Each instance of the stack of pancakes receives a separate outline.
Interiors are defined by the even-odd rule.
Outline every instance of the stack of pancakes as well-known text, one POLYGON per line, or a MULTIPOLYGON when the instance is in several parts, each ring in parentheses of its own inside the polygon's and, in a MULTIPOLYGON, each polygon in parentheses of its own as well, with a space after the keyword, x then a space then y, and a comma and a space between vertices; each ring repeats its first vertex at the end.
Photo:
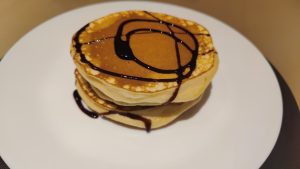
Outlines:
POLYGON ((73 36, 71 48, 71 54, 77 69, 75 70, 76 86, 80 97, 85 104, 91 111, 111 120, 123 124, 140 128, 146 128, 147 130, 164 126, 173 121, 185 111, 197 103, 214 76, 218 66, 218 60, 217 53, 213 46, 211 37, 208 31, 202 26, 194 22, 174 17, 169 15, 144 11, 125 11, 108 15, 92 22, 84 26, 73 36))

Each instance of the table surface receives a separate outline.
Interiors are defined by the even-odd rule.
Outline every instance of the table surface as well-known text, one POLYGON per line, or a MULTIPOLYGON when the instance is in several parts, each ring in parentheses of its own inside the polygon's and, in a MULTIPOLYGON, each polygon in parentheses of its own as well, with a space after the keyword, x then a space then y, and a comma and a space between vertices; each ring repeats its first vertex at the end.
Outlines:
MULTIPOLYGON (((299 20, 300 14, 300 1, 294 0, 289 0, 284 2, 267 0, 262 1, 256 0, 251 1, 231 0, 226 1, 216 0, 212 0, 208 2, 203 0, 188 0, 184 1, 176 0, 163 0, 163 1, 189 7, 211 15, 229 24, 241 32, 252 41, 264 54, 271 63, 275 66, 274 70, 279 81, 282 93, 284 110, 282 126, 280 134, 276 144, 271 154, 260 169, 300 169, 300 162, 298 159, 300 155, 300 114, 296 99, 300 102, 300 80, 295 73, 300 72, 300 59, 297 45, 300 45, 300 24, 299 20), (280 36, 273 37, 280 32, 280 36), (278 19, 282 24, 278 25, 278 19)), ((0 60, 10 47, 29 30, 46 20, 56 15, 77 7, 98 2, 100 0, 45 0, 41 1, 35 0, 28 0, 24 1, 16 0, 2 0, 0 3, 0 21, 4 26, 0 27, 0 60)), ((0 157, 0 169, 7 169, 7 167, 0 157)))

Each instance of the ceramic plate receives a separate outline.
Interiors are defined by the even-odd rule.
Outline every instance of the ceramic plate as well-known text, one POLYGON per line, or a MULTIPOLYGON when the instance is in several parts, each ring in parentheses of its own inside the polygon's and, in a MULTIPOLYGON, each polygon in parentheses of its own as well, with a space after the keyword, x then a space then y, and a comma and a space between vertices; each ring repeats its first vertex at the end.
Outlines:
POLYGON ((112 3, 102 3, 77 9, 58 16, 42 24, 31 31, 18 41, 8 52, 0 64, 0 134, 0 155, 12 169, 80 169, 84 168, 93 169, 103 168, 112 169, 180 169, 184 168, 195 169, 203 168, 210 169, 254 169, 260 167, 271 151, 276 141, 280 129, 282 117, 282 103, 280 90, 275 76, 266 60, 256 47, 243 36, 227 25, 213 18, 202 13, 178 6, 151 2, 114 2, 112 3), (75 88, 74 83, 74 67, 69 51, 72 35, 85 24, 93 20, 110 13, 130 9, 139 9, 165 13, 195 21, 202 24, 210 31, 220 58, 220 67, 204 100, 194 108, 170 126, 148 133, 142 130, 127 128, 103 119, 92 119, 82 113, 78 108, 73 99, 72 94, 75 88))

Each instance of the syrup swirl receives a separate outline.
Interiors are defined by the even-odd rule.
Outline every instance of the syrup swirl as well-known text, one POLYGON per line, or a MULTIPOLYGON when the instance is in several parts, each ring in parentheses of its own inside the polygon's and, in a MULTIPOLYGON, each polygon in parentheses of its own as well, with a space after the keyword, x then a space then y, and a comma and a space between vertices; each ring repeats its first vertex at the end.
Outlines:
MULTIPOLYGON (((184 80, 189 77, 195 68, 198 51, 199 46, 197 40, 194 35, 200 35, 211 36, 208 34, 204 34, 200 33, 194 34, 190 32, 184 28, 175 24, 160 20, 157 18, 153 18, 157 20, 145 19, 131 19, 127 20, 120 24, 116 34, 116 36, 107 37, 89 42, 81 43, 79 41, 79 37, 81 33, 90 25, 88 24, 83 27, 75 34, 73 39, 75 43, 74 48, 75 46, 76 52, 80 54, 80 58, 82 62, 87 64, 93 69, 103 73, 118 77, 143 81, 154 82, 175 82, 179 78, 173 78, 163 79, 165 78, 158 79, 139 77, 128 75, 118 73, 109 71, 96 66, 87 60, 81 49, 82 45, 87 45, 99 42, 103 40, 114 38, 115 49, 116 55, 122 59, 131 60, 152 71, 164 74, 177 73, 181 69, 183 70, 189 67, 190 69, 188 73, 182 76, 184 80), (149 33, 160 33, 167 36, 173 38, 176 43, 180 43, 189 50, 192 54, 192 58, 186 65, 178 67, 178 69, 172 70, 159 69, 145 63, 136 58, 129 45, 130 37, 135 34, 147 34, 149 33), (131 31, 124 35, 123 30, 126 25, 134 22, 148 22, 161 24, 165 25, 169 27, 176 27, 184 32, 178 32, 172 33, 155 29, 147 28, 143 28, 135 29, 131 31), (189 35, 192 39, 196 49, 191 49, 187 44, 174 34, 185 34, 189 35), (126 41, 121 39, 122 36, 126 36, 126 41)), ((148 15, 149 13, 145 11, 148 15)))

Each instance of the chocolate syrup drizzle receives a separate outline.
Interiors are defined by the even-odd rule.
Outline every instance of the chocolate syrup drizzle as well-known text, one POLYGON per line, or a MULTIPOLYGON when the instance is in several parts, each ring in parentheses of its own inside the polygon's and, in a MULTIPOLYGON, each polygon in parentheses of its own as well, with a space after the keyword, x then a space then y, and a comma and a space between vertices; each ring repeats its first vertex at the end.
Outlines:
POLYGON ((87 115, 92 118, 98 118, 99 116, 99 115, 103 117, 103 116, 115 114, 119 114, 119 115, 123 116, 136 120, 142 121, 144 124, 145 128, 147 132, 150 132, 151 128, 151 120, 150 120, 139 115, 126 112, 110 111, 103 113, 97 113, 86 108, 85 107, 82 102, 82 99, 77 90, 76 89, 73 93, 73 96, 78 106, 82 111, 83 112, 87 115))
POLYGON ((76 90, 73 92, 73 96, 78 106, 82 112, 83 112, 87 115, 92 118, 98 118, 99 116, 99 114, 93 111, 91 111, 83 106, 82 99, 77 90, 76 90))
MULTIPOLYGON (((148 15, 154 19, 130 19, 125 21, 120 24, 117 30, 116 35, 84 43, 80 43, 79 38, 80 34, 90 25, 88 24, 83 27, 75 34, 74 38, 76 52, 79 53, 81 61, 86 64, 93 69, 99 72, 122 78, 150 82, 177 82, 177 86, 172 95, 165 104, 171 103, 176 97, 180 89, 183 80, 191 76, 196 67, 196 60, 198 55, 198 51, 199 45, 195 35, 200 35, 211 36, 208 34, 201 34, 203 33, 194 34, 182 27, 177 25, 160 19, 145 10, 144 12, 148 15), (157 79, 141 77, 133 76, 109 71, 98 67, 93 64, 87 60, 81 49, 82 45, 88 45, 100 42, 107 39, 111 39, 114 38, 114 46, 116 55, 121 59, 134 61, 141 66, 152 71, 163 74, 176 74, 178 78, 172 78, 164 79, 166 78, 157 79), (173 39, 175 44, 177 64, 177 69, 160 69, 143 62, 136 57, 130 47, 130 40, 132 35, 139 34, 148 34, 150 33, 159 33, 163 35, 167 36, 173 39), (146 28, 140 28, 134 29, 128 32, 124 35, 123 32, 124 28, 127 24, 134 23, 137 22, 145 22, 161 24, 166 26, 170 31, 163 31, 158 29, 146 28), (178 45, 180 44, 184 46, 191 54, 191 59, 186 65, 181 65, 181 58, 178 45), (194 50, 182 40, 175 35, 177 34, 185 34, 191 37, 194 44, 194 50), (178 29, 183 32, 173 32, 173 27, 178 29), (124 36, 127 38, 124 40, 124 36), (185 70, 189 70, 184 73, 185 70)), ((118 112, 109 112, 103 115, 115 114, 116 113, 134 119, 143 121, 147 130, 150 130, 151 126, 151 121, 140 116, 135 114, 130 113, 118 112)), ((76 99, 80 98, 74 93, 74 97, 76 102, 82 111, 88 115, 94 118, 96 117, 94 112, 84 109, 80 101, 76 100, 76 99)), ((205 52, 207 53, 211 51, 205 52)))

